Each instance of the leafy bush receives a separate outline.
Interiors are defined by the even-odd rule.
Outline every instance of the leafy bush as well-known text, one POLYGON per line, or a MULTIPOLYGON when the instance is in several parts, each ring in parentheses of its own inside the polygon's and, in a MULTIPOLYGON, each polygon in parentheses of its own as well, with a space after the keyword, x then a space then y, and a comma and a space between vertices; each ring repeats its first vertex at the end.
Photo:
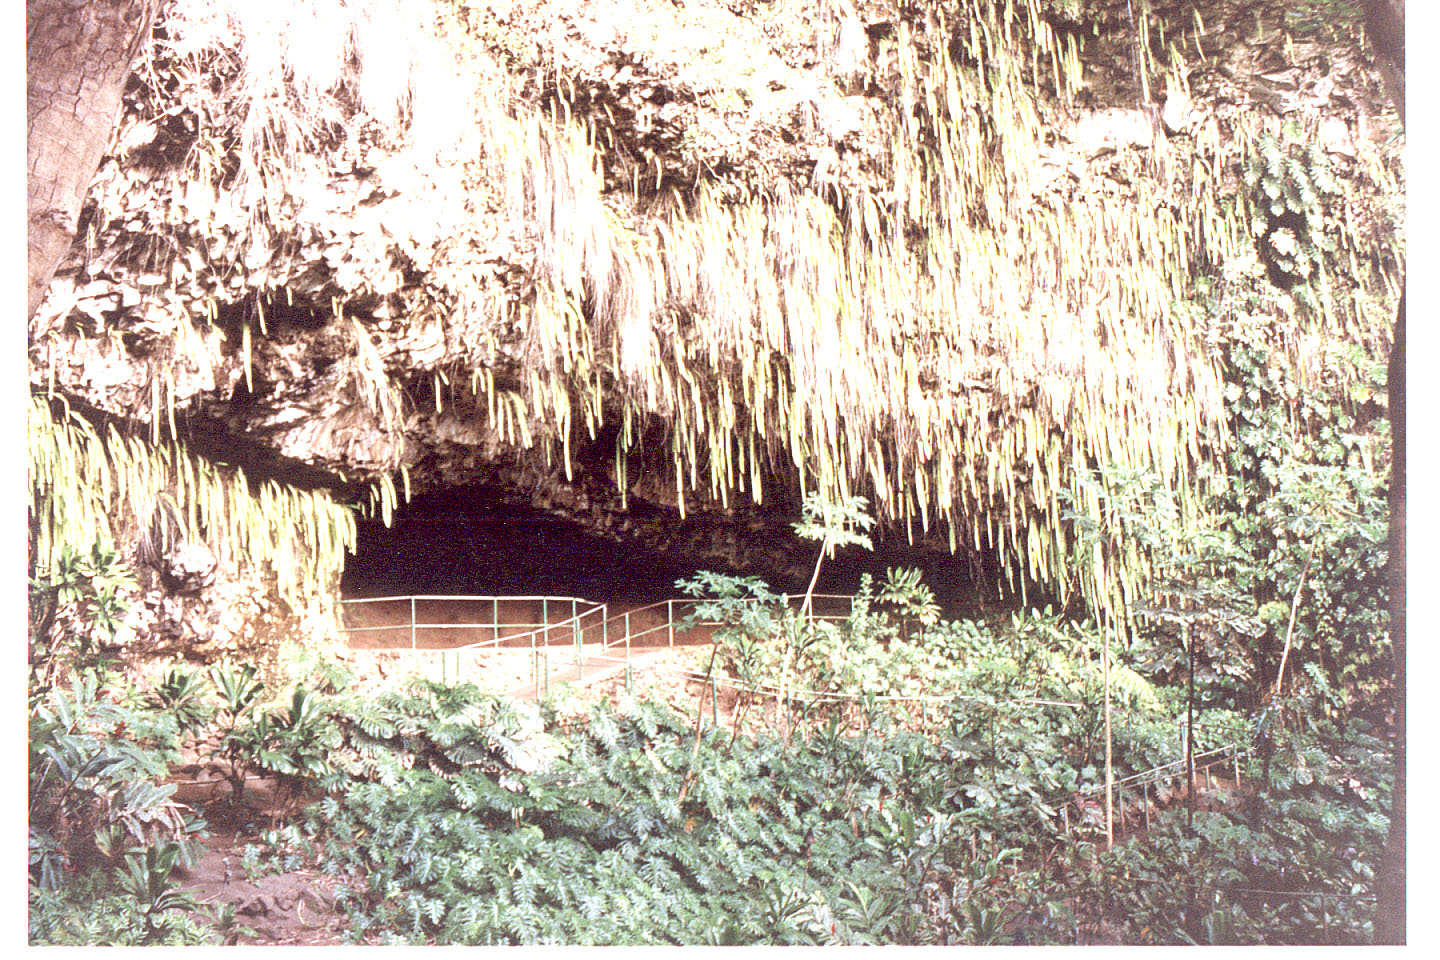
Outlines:
MULTIPOLYGON (((32 879, 45 889, 54 890, 63 884, 63 874, 89 862, 114 860, 130 844, 148 846, 163 840, 188 840, 204 829, 204 823, 171 798, 175 786, 157 783, 169 772, 165 762, 154 750, 125 736, 136 715, 112 701, 109 690, 93 675, 77 677, 72 693, 54 689, 32 711, 29 727, 30 866, 32 879)), ((189 844, 181 848, 189 855, 189 844)))
POLYGON ((116 638, 126 606, 125 593, 134 586, 134 577, 113 549, 97 540, 84 555, 69 543, 62 548, 54 568, 42 571, 29 582, 30 694, 32 701, 50 691, 59 680, 84 668, 108 670, 105 645, 116 638))
POLYGON ((642 700, 617 709, 604 704, 554 730, 519 729, 502 702, 469 688, 417 681, 383 694, 345 726, 347 746, 335 759, 349 771, 294 829, 269 833, 273 856, 289 864, 307 858, 343 882, 341 900, 356 939, 376 942, 625 944, 629 943, 921 943, 1000 942, 1009 937, 994 906, 967 908, 987 884, 996 885, 1020 851, 1057 839, 1059 807, 1075 792, 1096 790, 1094 765, 1081 769, 1069 754, 1091 722, 1073 708, 1021 709, 1020 704, 955 702, 940 741, 895 727, 881 710, 863 732, 848 732, 836 716, 803 737, 745 737, 708 726, 696 738, 690 722, 666 705, 642 700))
POLYGON ((211 942, 211 930, 202 917, 187 909, 165 911, 146 917, 149 904, 143 903, 132 894, 120 890, 113 872, 100 870, 84 873, 64 887, 52 891, 30 884, 28 899, 28 940, 31 945, 116 945, 197 945, 211 942))

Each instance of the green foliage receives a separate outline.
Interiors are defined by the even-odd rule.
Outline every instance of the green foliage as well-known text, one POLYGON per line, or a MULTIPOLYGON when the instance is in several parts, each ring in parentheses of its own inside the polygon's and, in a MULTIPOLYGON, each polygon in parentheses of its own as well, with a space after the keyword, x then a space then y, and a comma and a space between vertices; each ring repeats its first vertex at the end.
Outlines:
POLYGON ((152 845, 140 853, 133 853, 126 856, 123 870, 117 879, 120 890, 132 898, 140 909, 145 929, 142 943, 158 942, 169 929, 169 918, 165 915, 171 911, 196 911, 200 905, 192 893, 177 889, 171 875, 181 848, 176 844, 170 843, 162 846, 152 845))
POLYGON ((1285 142, 1268 133, 1262 134, 1243 166, 1243 183, 1252 193, 1258 216, 1254 221, 1262 258, 1271 266, 1271 278, 1284 287, 1319 278, 1324 271, 1327 254, 1333 254, 1337 248, 1334 238, 1327 235, 1324 205, 1341 197, 1341 189, 1333 175, 1328 157, 1316 142, 1302 147, 1291 138, 1300 136, 1298 127, 1287 126, 1285 142))
MULTIPOLYGON (((518 719, 472 687, 416 682, 381 694, 344 724, 346 736, 331 794, 310 808, 300 829, 269 834, 274 858, 309 858, 343 882, 341 898, 357 940, 381 942, 630 944, 639 943, 918 943, 1005 942, 1011 935, 994 905, 971 900, 1012 873, 1019 851, 1055 839, 1063 803, 1098 790, 1093 757, 1097 722, 1094 707, 1022 704, 990 697, 956 701, 939 713, 945 732, 936 739, 894 728, 887 711, 871 709, 865 729, 848 733, 837 714, 802 738, 744 737, 703 726, 697 744, 688 721, 665 705, 642 700, 617 711, 604 703, 556 731, 524 730, 526 751, 499 749, 518 719)), ((966 666, 976 683, 1007 694, 1055 691, 997 663, 1003 655, 998 649, 966 666)), ((1052 616, 1020 630, 1034 663, 1076 641, 1052 616)), ((722 583, 733 594, 763 592, 759 584, 722 583)))
POLYGON ((30 665, 32 697, 49 691, 59 678, 86 667, 106 667, 104 645, 115 639, 126 607, 125 594, 135 586, 134 576, 110 547, 101 539, 94 539, 85 555, 68 542, 60 549, 51 567, 41 569, 29 582, 30 665))
POLYGON ((208 691, 203 677, 198 672, 177 664, 169 668, 149 692, 149 699, 155 709, 174 718, 177 731, 181 738, 198 735, 215 716, 216 708, 207 699, 208 691))
POLYGON ((1361 4, 1355 0, 1297 0, 1286 5, 1283 28, 1295 37, 1318 37, 1329 40, 1341 39, 1356 24, 1364 21, 1361 4))
POLYGON ((192 817, 187 809, 171 799, 175 786, 157 783, 169 770, 152 745, 132 740, 128 729, 142 724, 137 714, 115 702, 113 688, 103 686, 92 674, 77 678, 71 691, 54 690, 32 708, 29 726, 29 861, 32 880, 48 891, 62 886, 64 874, 90 862, 110 860, 121 855, 127 843, 147 846, 164 840, 185 841, 203 829, 205 823, 192 817))
POLYGON ((231 786, 233 799, 238 804, 243 797, 245 782, 257 760, 264 738, 254 717, 256 707, 264 691, 264 683, 257 679, 255 666, 247 663, 237 668, 227 663, 212 665, 209 675, 220 697, 217 713, 219 719, 212 758, 225 764, 223 774, 231 786))
POLYGON ((340 728, 330 715, 331 705, 320 696, 297 685, 293 690, 288 709, 270 711, 258 718, 253 727, 253 762, 256 767, 273 775, 278 783, 273 807, 277 812, 288 802, 296 800, 308 785, 322 781, 332 770, 331 753, 341 742, 340 728))
POLYGON ((246 781, 254 772, 263 771, 275 777, 277 785, 272 812, 277 813, 288 803, 298 798, 309 785, 321 782, 332 772, 331 753, 342 741, 339 726, 331 715, 336 705, 319 694, 298 684, 292 689, 288 706, 261 709, 260 702, 265 689, 253 665, 217 664, 210 669, 210 676, 221 699, 215 711, 219 718, 211 751, 212 758, 224 765, 222 772, 232 788, 232 800, 238 804, 242 800, 246 781))
POLYGON ((119 891, 116 871, 97 870, 77 877, 73 882, 60 889, 48 890, 32 884, 28 892, 28 939, 30 944, 77 946, 197 945, 212 942, 211 929, 199 915, 183 907, 147 915, 149 905, 129 893, 119 891))
POLYGON ((1267 655, 1275 657, 1276 640, 1283 637, 1291 603, 1303 589, 1293 656, 1318 663, 1334 683, 1374 694, 1378 680, 1388 671, 1388 618, 1384 574, 1388 520, 1388 432, 1383 421, 1364 425, 1355 416, 1360 401, 1383 391, 1384 367, 1366 362, 1358 351, 1346 351, 1328 361, 1326 376, 1313 386, 1287 378, 1258 343, 1240 340, 1232 349, 1226 396, 1238 439, 1216 510, 1221 516, 1222 558, 1230 581, 1253 598, 1256 616, 1266 625, 1267 655), (1313 548, 1315 559, 1302 585, 1307 556, 1313 548))
POLYGON ((1145 592, 1126 593, 1135 662, 1150 678, 1170 684, 1184 681, 1193 642, 1197 695, 1202 704, 1250 706, 1273 681, 1290 638, 1286 682, 1305 687, 1322 683, 1333 697, 1322 709, 1336 711, 1374 697, 1389 670, 1385 573, 1387 521, 1388 425, 1383 421, 1360 419, 1365 406, 1384 393, 1384 368, 1355 347, 1327 349, 1322 367, 1305 380, 1296 369, 1277 364, 1263 328, 1238 324, 1227 347, 1226 402, 1234 437, 1223 472, 1210 478, 1207 495, 1187 508, 1152 474, 1105 466, 1076 478, 1077 498, 1090 497, 1103 504, 1108 520, 1102 527, 1073 512, 1082 546, 1096 545, 1106 559, 1129 552, 1146 557, 1151 573, 1145 592))
POLYGON ((1356 728, 1328 730, 1323 722, 1295 731, 1281 731, 1270 763, 1252 762, 1246 774, 1261 781, 1257 796, 1224 812, 1197 811, 1194 833, 1186 829, 1183 815, 1165 815, 1149 832, 1098 858, 1105 894, 1093 907, 1121 925, 1120 936, 1128 943, 1205 943, 1366 944, 1372 939, 1374 912, 1372 881, 1387 827, 1389 760, 1385 746, 1356 728), (1269 784, 1263 781, 1265 767, 1272 773, 1269 784))
MULTIPOLYGON (((788 745, 776 737, 737 740, 724 731, 706 728, 696 749, 686 720, 662 704, 639 701, 620 713, 602 704, 558 738, 562 746, 540 769, 419 764, 371 769, 385 778, 350 781, 341 792, 311 807, 301 831, 271 837, 280 856, 312 849, 321 869, 343 880, 342 900, 358 940, 454 943, 817 943, 942 942, 960 937, 949 912, 954 879, 980 868, 960 826, 973 802, 950 774, 946 752, 917 734, 885 732, 883 720, 866 735, 847 735, 836 726, 788 745)), ((351 740, 367 753, 383 730, 372 717, 370 734, 351 740)), ((995 796, 1008 796, 1009 782, 996 785, 995 796)), ((426 693, 443 700, 445 691, 431 686, 426 693)))
POLYGON ((472 685, 451 686, 417 678, 404 687, 391 687, 377 697, 349 704, 345 715, 337 718, 350 749, 344 762, 351 773, 373 777, 386 784, 398 784, 407 770, 421 766, 443 776, 472 768, 498 775, 513 768, 529 770, 544 764, 558 748, 544 731, 538 710, 482 691, 472 685))
POLYGON ((857 496, 843 497, 837 500, 828 499, 819 494, 808 494, 802 505, 802 519, 792 525, 797 535, 803 538, 821 542, 821 556, 829 558, 837 546, 858 545, 868 549, 872 546, 867 531, 874 525, 874 518, 868 513, 866 498, 857 496))
MULTIPOLYGON (((1397 250, 1403 242, 1403 221, 1381 201, 1371 213, 1376 219, 1396 218, 1390 223, 1366 225, 1356 221, 1354 212, 1366 206, 1367 179, 1386 176, 1380 168, 1367 165, 1368 177, 1343 180, 1326 151, 1293 121, 1285 122, 1279 136, 1265 131, 1253 139, 1240 166, 1242 190, 1236 195, 1241 218, 1249 225, 1256 253, 1274 287, 1286 292, 1300 310, 1298 317, 1302 326, 1343 330, 1357 342, 1370 342, 1380 322, 1388 326, 1387 310, 1365 317, 1360 301, 1387 285, 1404 257, 1397 250), (1363 253, 1381 235, 1395 248, 1363 253)), ((1303 353, 1286 358, 1304 361, 1303 353)))

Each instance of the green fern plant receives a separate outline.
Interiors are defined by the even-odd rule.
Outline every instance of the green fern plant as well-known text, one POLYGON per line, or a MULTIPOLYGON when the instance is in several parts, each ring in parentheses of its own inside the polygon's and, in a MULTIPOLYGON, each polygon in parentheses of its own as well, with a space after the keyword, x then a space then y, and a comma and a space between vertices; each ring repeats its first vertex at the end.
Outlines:
POLYGON ((1328 258, 1336 253, 1338 246, 1326 218, 1326 205, 1342 196, 1342 190, 1333 173, 1329 159, 1317 143, 1301 144, 1299 127, 1287 123, 1284 140, 1266 132, 1255 141, 1254 150, 1243 163, 1243 182, 1253 198, 1253 228, 1261 255, 1269 267, 1271 280, 1285 289, 1323 279, 1328 258))

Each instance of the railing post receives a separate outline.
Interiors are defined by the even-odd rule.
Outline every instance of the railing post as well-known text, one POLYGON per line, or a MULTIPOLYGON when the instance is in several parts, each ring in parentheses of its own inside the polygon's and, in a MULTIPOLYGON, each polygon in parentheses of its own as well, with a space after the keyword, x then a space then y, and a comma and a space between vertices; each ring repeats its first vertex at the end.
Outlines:
POLYGON ((413 595, 410 598, 410 631, 411 635, 412 651, 416 650, 416 601, 413 595))
POLYGON ((666 600, 667 618, 668 646, 673 648, 674 644, 674 633, 673 600, 666 600))
POLYGON ((542 620, 545 632, 544 637, 544 646, 548 648, 549 644, 548 640, 549 634, 548 605, 548 598, 542 598, 542 620))
MULTIPOLYGON (((532 655, 532 673, 534 677, 537 702, 540 698, 540 661, 539 654, 536 648, 536 636, 533 629, 530 634, 530 643, 532 655)), ((547 660, 547 670, 548 668, 548 658, 547 660)))
POLYGON ((500 644, 500 624, 498 610, 499 597, 492 597, 492 638, 498 651, 500 644))
POLYGON ((624 614, 625 634, 626 658, 627 670, 631 663, 631 633, 630 612, 628 611, 624 614))

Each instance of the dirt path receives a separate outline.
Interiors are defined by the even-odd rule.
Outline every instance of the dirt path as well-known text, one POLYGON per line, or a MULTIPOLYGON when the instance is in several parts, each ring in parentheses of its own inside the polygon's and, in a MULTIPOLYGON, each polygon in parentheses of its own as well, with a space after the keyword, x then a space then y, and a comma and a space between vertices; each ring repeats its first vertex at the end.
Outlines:
POLYGON ((274 795, 274 782, 262 778, 247 782, 245 799, 237 805, 232 801, 229 785, 222 781, 192 782, 209 779, 203 770, 194 766, 177 770, 177 799, 191 805, 207 819, 211 835, 203 841, 206 849, 193 867, 176 866, 173 876, 182 888, 193 892, 209 912, 216 913, 228 905, 233 911, 236 932, 235 944, 312 946, 342 944, 347 926, 346 919, 335 908, 335 880, 313 869, 301 868, 274 874, 266 872, 246 873, 245 852, 247 845, 264 850, 261 834, 272 825, 269 814, 274 795))

